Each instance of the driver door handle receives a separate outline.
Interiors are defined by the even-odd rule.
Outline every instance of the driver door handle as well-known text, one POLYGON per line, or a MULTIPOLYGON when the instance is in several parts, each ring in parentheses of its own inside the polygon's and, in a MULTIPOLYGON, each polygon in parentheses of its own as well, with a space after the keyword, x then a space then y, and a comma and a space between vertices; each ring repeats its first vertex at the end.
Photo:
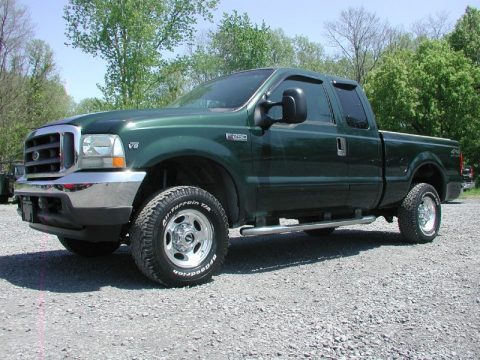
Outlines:
POLYGON ((345 157, 347 154, 347 148, 346 139, 342 137, 337 137, 337 155, 343 157, 345 157))

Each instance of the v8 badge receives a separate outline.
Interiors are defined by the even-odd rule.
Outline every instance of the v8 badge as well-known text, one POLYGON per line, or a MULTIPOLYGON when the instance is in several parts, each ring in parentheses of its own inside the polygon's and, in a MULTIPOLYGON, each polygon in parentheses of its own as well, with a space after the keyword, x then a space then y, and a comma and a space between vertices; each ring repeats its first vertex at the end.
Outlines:
POLYGON ((139 142, 130 142, 128 145, 128 147, 131 151, 132 149, 135 150, 139 148, 139 142))

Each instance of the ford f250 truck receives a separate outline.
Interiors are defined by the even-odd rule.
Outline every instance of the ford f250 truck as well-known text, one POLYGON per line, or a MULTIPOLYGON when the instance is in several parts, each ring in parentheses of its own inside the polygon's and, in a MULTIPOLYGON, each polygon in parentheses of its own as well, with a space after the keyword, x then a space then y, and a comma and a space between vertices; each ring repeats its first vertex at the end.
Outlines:
POLYGON ((208 281, 223 263, 228 247, 228 229, 242 226, 242 235, 270 234, 299 231, 315 236, 327 235, 340 226, 370 223, 381 216, 390 221, 397 217, 401 234, 406 242, 421 243, 432 241, 438 233, 441 219, 441 203, 459 197, 462 185, 459 144, 452 140, 379 131, 372 110, 362 89, 356 82, 297 69, 260 69, 236 73, 201 85, 166 108, 160 109, 104 112, 78 116, 47 124, 28 135, 24 146, 25 176, 16 182, 15 194, 19 197, 19 214, 34 229, 55 235, 70 252, 85 256, 100 256, 114 252, 122 243, 130 245, 133 258, 139 269, 150 279, 168 286, 194 285, 208 281), (298 225, 280 225, 279 218, 298 219, 298 225))

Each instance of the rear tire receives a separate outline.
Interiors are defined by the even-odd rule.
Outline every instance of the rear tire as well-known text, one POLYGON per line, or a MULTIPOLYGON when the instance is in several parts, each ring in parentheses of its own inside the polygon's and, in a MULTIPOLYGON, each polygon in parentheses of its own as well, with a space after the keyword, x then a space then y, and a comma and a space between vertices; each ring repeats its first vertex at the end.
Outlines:
POLYGON ((155 282, 168 286, 182 286, 197 285, 209 281, 214 273, 221 267, 228 250, 228 221, 224 210, 216 198, 209 193, 200 188, 185 186, 171 188, 157 194, 143 207, 134 223, 130 234, 131 242, 131 252, 135 262, 142 273, 155 282))
POLYGON ((116 251, 121 244, 118 242, 91 242, 79 240, 72 239, 63 237, 58 237, 60 242, 69 252, 85 257, 97 257, 109 255, 116 251))
POLYGON ((434 187, 425 183, 421 183, 414 185, 403 201, 398 210, 398 222, 400 231, 405 241, 412 243, 424 243, 431 242, 437 235, 440 227, 441 219, 441 201, 434 187))

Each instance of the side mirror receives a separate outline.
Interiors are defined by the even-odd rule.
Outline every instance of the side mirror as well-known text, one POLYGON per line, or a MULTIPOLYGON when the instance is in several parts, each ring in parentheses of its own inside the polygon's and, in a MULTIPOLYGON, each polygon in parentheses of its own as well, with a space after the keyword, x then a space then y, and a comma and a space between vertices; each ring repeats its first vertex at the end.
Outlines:
POLYGON ((259 102, 255 111, 255 124, 265 130, 269 129, 274 123, 283 123, 296 124, 304 122, 307 116, 307 103, 305 94, 303 90, 299 88, 291 88, 285 90, 282 95, 282 101, 278 102, 274 102, 267 100, 262 100, 259 102), (282 106, 282 119, 273 118, 268 114, 269 110, 276 106, 282 106))
POLYGON ((283 93, 282 99, 283 115, 283 121, 287 123, 296 124, 301 123, 305 121, 307 117, 307 103, 305 94, 303 90, 299 88, 292 88, 290 89, 286 89, 283 93))

